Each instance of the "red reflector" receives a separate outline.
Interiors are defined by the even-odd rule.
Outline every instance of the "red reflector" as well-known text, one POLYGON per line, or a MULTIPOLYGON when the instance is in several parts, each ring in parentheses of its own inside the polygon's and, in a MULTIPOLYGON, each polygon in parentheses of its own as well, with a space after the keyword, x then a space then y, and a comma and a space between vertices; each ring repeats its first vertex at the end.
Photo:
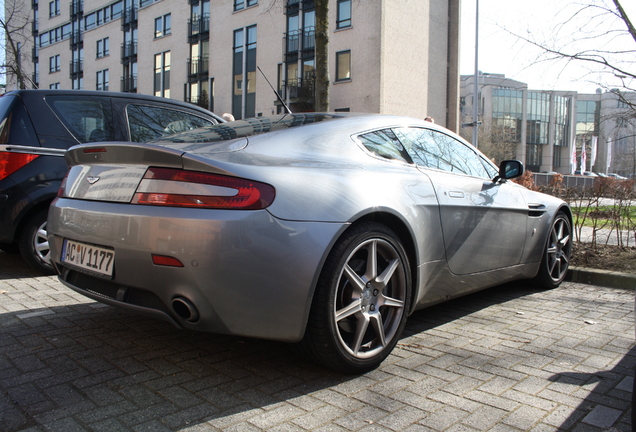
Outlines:
POLYGON ((152 254, 152 259, 154 264, 157 265, 175 267, 184 267, 183 263, 177 259, 173 257, 152 254))
POLYGON ((39 156, 37 155, 21 153, 5 152, 0 152, 0 180, 1 180, 7 177, 34 160, 39 156))
POLYGON ((106 149, 104 148, 91 148, 87 149, 84 149, 83 152, 86 153, 97 153, 106 152, 106 149))

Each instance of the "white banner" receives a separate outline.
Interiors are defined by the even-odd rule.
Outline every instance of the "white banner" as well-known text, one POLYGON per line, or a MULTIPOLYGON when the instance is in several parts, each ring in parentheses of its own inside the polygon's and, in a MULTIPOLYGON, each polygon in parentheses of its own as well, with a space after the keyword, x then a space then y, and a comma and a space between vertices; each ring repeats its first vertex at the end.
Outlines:
POLYGON ((587 166, 586 161, 587 163, 586 147, 585 140, 583 140, 581 152, 581 174, 585 174, 583 173, 587 170, 587 166))
POLYGON ((593 136, 591 142, 590 166, 590 170, 592 170, 596 160, 597 154, 598 141, 598 137, 597 136, 593 136))
POLYGON ((606 173, 609 173, 609 169, 611 165, 612 153, 612 144, 613 144, 611 139, 608 139, 607 142, 607 158, 606 169, 606 173))
POLYGON ((577 168, 577 162, 576 143, 576 139, 575 137, 572 144, 571 159, 571 175, 574 175, 577 168))

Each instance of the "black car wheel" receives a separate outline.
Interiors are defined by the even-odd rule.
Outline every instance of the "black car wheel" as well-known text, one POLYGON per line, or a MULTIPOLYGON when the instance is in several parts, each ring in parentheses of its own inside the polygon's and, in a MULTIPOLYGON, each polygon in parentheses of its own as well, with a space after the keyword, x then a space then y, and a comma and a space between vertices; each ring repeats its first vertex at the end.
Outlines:
POLYGON ((50 258, 50 249, 48 241, 46 227, 47 223, 48 207, 38 211, 26 221, 18 242, 20 252, 25 261, 32 267, 44 274, 55 274, 50 258))
POLYGON ((556 288, 562 283, 566 276, 572 251, 572 232, 571 223, 568 217, 562 212, 558 212, 551 226, 544 252, 540 268, 535 280, 546 288, 556 288))
POLYGON ((367 223, 352 227, 336 244, 325 263, 315 294, 307 329, 302 344, 315 360, 328 367, 349 373, 360 373, 376 368, 390 353, 396 344, 404 328, 408 314, 411 295, 411 283, 410 266, 403 247, 395 234, 385 226, 375 223, 367 223))

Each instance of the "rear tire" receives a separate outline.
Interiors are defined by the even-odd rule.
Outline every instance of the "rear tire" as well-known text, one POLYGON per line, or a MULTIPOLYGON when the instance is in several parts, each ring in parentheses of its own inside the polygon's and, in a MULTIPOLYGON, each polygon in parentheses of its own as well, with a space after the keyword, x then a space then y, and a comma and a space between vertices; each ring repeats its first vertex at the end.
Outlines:
POLYGON ((572 228, 570 220, 564 212, 559 211, 556 215, 552 223, 544 250, 540 268, 535 280, 541 287, 549 289, 556 288, 562 283, 566 276, 572 251, 572 228))
POLYGON ((328 256, 318 282, 305 335, 300 346, 316 361, 330 368, 347 373, 361 373, 377 368, 391 352, 397 343, 405 326, 410 306, 412 286, 410 268, 406 253, 398 238, 389 228, 377 223, 365 223, 353 227, 339 239, 328 256))
POLYGON ((33 268, 44 274, 49 275, 55 274, 50 258, 50 249, 48 241, 46 228, 48 212, 48 208, 44 208, 39 210, 26 221, 22 230, 18 243, 20 253, 25 261, 33 268))

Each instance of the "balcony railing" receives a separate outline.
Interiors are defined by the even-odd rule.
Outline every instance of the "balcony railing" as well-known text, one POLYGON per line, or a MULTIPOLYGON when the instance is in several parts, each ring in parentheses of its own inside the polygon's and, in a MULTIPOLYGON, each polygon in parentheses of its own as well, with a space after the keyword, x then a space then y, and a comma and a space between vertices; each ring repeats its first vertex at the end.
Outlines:
POLYGON ((301 79, 290 79, 284 82, 285 91, 285 95, 290 99, 310 99, 314 98, 315 80, 314 78, 305 78, 301 79))
POLYGON ((133 75, 131 76, 127 76, 122 78, 121 81, 121 91, 124 92, 131 92, 133 93, 137 91, 137 75, 133 75))
POLYGON ((286 54, 294 53, 300 51, 313 51, 315 47, 315 27, 308 27, 304 29, 287 32, 284 37, 284 43, 286 51, 286 54))
POLYGON ((32 49, 32 61, 35 62, 37 61, 39 55, 39 51, 37 45, 37 43, 32 49))
POLYGON ((76 60, 70 62, 70 71, 71 77, 72 79, 72 75, 77 74, 83 71, 83 60, 76 60))
POLYGON ((209 56, 204 56, 202 57, 195 57, 187 59, 188 69, 188 75, 195 75, 204 74, 209 72, 209 56))
POLYGON ((121 46, 121 58, 124 59, 137 55, 138 51, 138 47, 137 42, 126 42, 128 43, 123 43, 121 46))
POLYGON ((83 0, 73 0, 70 5, 70 13, 71 17, 73 17, 79 14, 83 13, 83 0))
POLYGON ((71 35, 70 40, 72 45, 78 44, 79 43, 83 41, 83 34, 81 31, 77 31, 77 30, 71 33, 71 35))
POLYGON ((188 20, 188 36, 194 36, 205 33, 209 33, 210 25, 210 18, 209 14, 205 14, 194 19, 188 20))
POLYGON ((136 6, 132 6, 127 8, 123 10, 122 24, 124 25, 129 24, 137 20, 137 8, 136 6))

